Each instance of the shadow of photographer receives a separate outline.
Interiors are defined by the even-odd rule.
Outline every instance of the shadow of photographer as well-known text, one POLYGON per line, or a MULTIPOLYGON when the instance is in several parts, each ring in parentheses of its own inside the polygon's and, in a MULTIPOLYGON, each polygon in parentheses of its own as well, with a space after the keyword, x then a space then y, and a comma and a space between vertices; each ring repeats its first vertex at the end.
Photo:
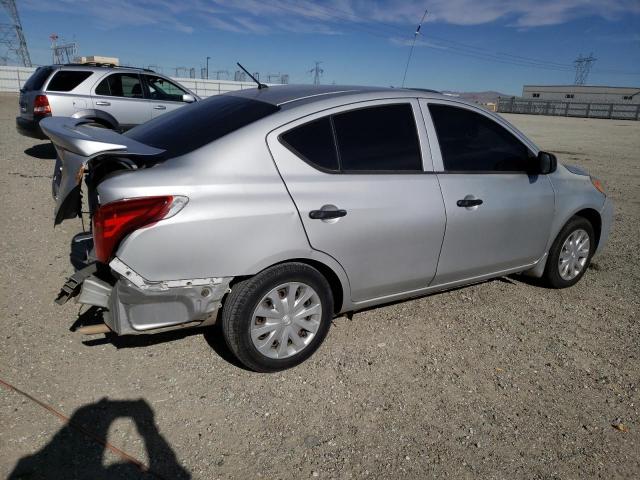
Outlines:
POLYGON ((76 410, 65 426, 58 431, 47 445, 37 453, 21 458, 8 478, 12 480, 59 479, 98 480, 105 479, 191 479, 191 474, 180 465, 174 452, 160 433, 155 423, 153 410, 145 400, 110 400, 105 398, 97 402, 83 406, 76 410), (144 465, 134 458, 112 446, 106 440, 109 428, 114 421, 120 418, 131 418, 143 440, 149 460, 149 465, 144 465), (120 462, 107 465, 102 464, 107 449, 120 457, 120 462))

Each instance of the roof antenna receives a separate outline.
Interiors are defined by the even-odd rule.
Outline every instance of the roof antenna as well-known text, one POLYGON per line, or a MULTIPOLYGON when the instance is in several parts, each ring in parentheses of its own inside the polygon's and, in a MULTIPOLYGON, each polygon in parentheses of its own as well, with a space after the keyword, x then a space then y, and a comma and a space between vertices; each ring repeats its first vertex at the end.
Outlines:
POLYGON ((237 61, 237 66, 241 68, 258 86, 257 88, 260 89, 264 88, 268 88, 268 85, 259 82, 259 80, 254 77, 249 71, 238 62, 237 61))
POLYGON ((423 16, 415 31, 413 40, 409 54, 403 77, 402 84, 402 88, 404 88, 405 84, 406 77, 410 62, 414 48, 417 38, 420 33, 421 26, 428 13, 428 9, 425 9, 423 16))

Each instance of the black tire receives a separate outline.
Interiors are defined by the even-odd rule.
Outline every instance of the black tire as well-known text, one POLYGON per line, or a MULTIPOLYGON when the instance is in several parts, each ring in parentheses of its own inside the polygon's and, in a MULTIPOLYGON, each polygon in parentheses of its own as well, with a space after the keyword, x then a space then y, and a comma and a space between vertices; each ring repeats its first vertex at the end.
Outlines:
POLYGON ((544 273, 541 279, 544 286, 558 289, 570 287, 574 285, 580 280, 587 270, 596 247, 596 241, 593 227, 589 221, 583 217, 578 216, 574 216, 564 226, 556 238, 550 249, 546 264, 544 273), (579 229, 584 230, 589 235, 589 251, 586 262, 584 266, 577 276, 569 280, 564 279, 560 274, 558 265, 562 247, 567 238, 574 232, 579 229))
POLYGON ((303 263, 292 262, 273 266, 250 278, 234 284, 224 302, 221 321, 222 332, 229 349, 243 365, 256 372, 275 372, 293 367, 303 362, 315 352, 327 335, 333 316, 333 297, 331 289, 325 277, 318 271, 312 267, 303 263), (254 311, 264 296, 271 290, 286 282, 301 282, 311 287, 317 293, 322 309, 320 324, 310 343, 299 352, 289 357, 280 359, 270 358, 258 351, 252 342, 250 331, 254 311))

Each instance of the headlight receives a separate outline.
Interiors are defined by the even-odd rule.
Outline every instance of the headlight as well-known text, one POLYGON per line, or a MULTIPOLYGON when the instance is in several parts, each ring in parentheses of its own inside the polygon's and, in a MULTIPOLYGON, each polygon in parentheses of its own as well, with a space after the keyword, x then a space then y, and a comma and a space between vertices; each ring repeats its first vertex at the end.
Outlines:
POLYGON ((598 179, 592 176, 590 178, 593 185, 596 189, 604 195, 606 195, 604 187, 601 181, 598 179))

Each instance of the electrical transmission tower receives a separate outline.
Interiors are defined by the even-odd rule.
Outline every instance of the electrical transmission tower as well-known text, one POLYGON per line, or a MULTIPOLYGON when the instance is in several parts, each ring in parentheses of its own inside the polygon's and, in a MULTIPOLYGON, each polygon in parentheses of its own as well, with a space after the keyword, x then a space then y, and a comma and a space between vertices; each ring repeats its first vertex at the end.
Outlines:
POLYGON ((324 70, 320 68, 320 64, 323 62, 316 61, 315 63, 315 67, 307 72, 310 73, 314 75, 314 85, 319 85, 320 83, 320 79, 321 75, 324 73, 324 70))
POLYGON ((574 62, 575 66, 575 76, 574 85, 584 85, 586 82, 589 74, 591 70, 593 64, 597 59, 594 57, 592 52, 588 57, 583 57, 581 53, 574 62))
POLYGON ((14 0, 0 0, 1 5, 9 17, 10 23, 4 23, 0 24, 0 64, 8 65, 10 63, 15 63, 25 67, 31 67, 32 65, 30 57, 16 5, 14 0))
POLYGON ((76 57, 78 54, 78 46, 76 42, 72 42, 60 44, 57 43, 59 37, 55 32, 48 37, 51 39, 52 61, 53 64, 66 64, 74 62, 76 57))

